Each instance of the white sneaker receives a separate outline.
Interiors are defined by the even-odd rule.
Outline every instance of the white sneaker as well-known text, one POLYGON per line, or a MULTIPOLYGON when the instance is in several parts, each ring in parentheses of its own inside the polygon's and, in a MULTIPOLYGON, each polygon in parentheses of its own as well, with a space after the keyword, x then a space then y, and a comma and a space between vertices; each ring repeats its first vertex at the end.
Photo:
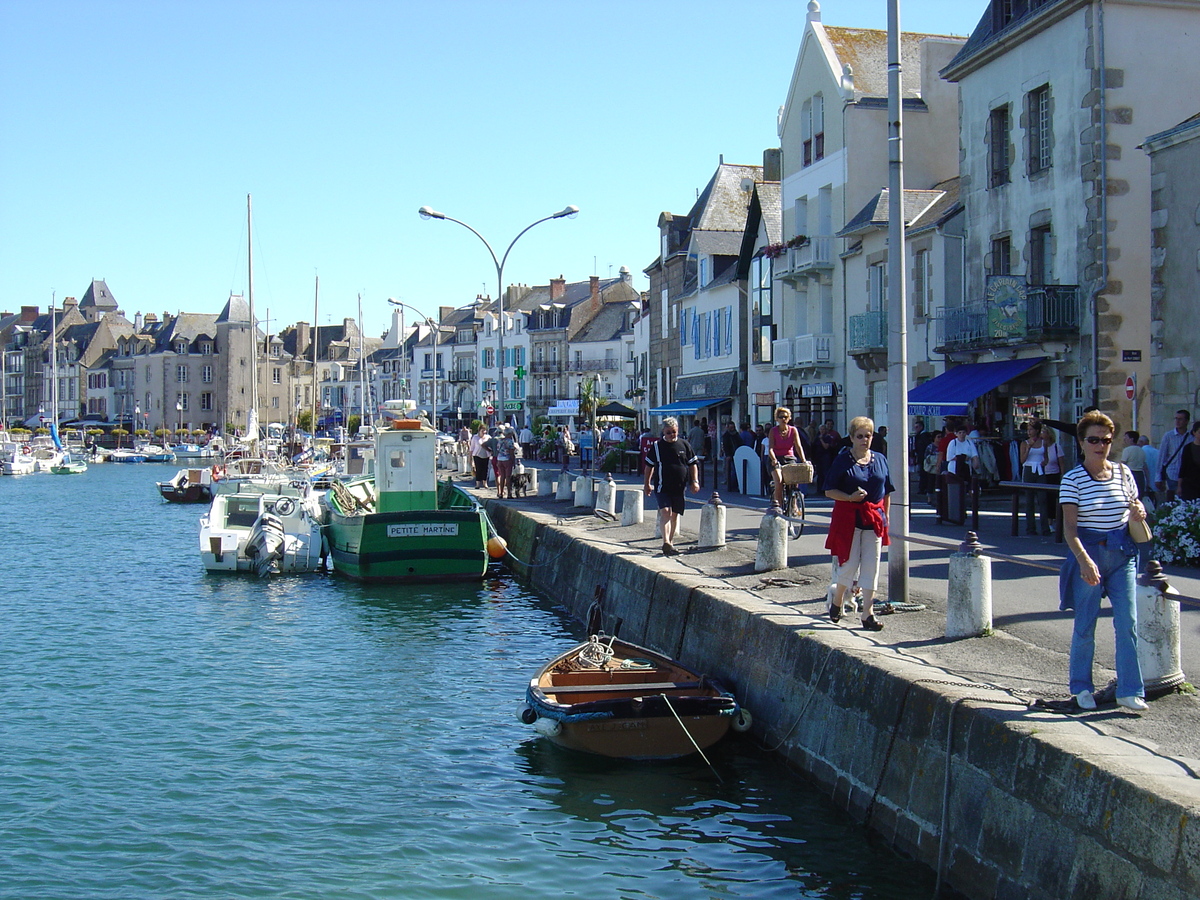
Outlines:
POLYGON ((1148 709, 1148 705, 1143 698, 1136 696, 1131 696, 1127 697, 1121 697, 1117 698, 1117 703, 1121 706, 1133 710, 1140 711, 1144 711, 1148 709))
POLYGON ((1086 710, 1094 710, 1098 707, 1091 691, 1084 690, 1075 695, 1075 699, 1079 708, 1086 710))

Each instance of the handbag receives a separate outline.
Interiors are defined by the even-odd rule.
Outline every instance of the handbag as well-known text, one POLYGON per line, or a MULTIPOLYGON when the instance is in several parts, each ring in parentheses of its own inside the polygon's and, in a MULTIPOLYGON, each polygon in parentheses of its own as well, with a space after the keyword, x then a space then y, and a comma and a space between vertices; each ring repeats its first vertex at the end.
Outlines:
MULTIPOLYGON (((1145 520, 1136 520, 1130 516, 1127 525, 1130 536, 1135 543, 1147 543, 1153 539, 1153 532, 1145 520)), ((1129 482, 1126 478, 1126 474, 1130 470, 1122 464, 1122 481, 1131 502, 1135 499, 1129 489, 1129 482)), ((1130 479, 1133 477, 1130 472, 1130 479)))

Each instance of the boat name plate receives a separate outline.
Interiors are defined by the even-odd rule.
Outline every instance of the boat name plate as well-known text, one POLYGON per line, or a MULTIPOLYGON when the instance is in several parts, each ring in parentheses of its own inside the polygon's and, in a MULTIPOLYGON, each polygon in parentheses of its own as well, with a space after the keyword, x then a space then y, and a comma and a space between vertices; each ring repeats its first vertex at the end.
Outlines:
POLYGON ((392 538, 443 536, 457 536, 459 532, 459 524, 452 522, 447 523, 416 523, 388 524, 387 529, 387 537, 392 538))

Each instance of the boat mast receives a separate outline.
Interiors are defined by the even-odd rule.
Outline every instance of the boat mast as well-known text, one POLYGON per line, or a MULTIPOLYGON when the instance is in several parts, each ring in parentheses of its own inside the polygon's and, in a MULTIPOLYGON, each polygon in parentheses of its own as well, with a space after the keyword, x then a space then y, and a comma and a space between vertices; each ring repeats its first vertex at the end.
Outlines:
POLYGON ((58 444, 58 433, 57 429, 59 420, 58 411, 59 400, 58 391, 56 332, 56 312, 55 307, 56 293, 52 291, 51 314, 51 343, 50 347, 51 359, 51 377, 52 381, 50 394, 52 417, 51 437, 54 443, 58 444))
POLYGON ((317 370, 318 349, 317 344, 318 329, 319 273, 315 276, 314 295, 314 310, 312 336, 312 416, 311 428, 315 447, 315 438, 317 430, 317 413, 320 406, 318 391, 319 384, 317 370))
POLYGON ((363 425, 368 425, 366 411, 366 391, 365 368, 361 296, 361 292, 357 295, 358 305, 359 354, 360 386, 360 430, 363 425))
POLYGON ((251 348, 250 365, 252 378, 251 391, 250 414, 248 418, 248 426, 254 426, 255 434, 249 436, 252 441, 257 440, 258 375, 257 358, 257 331, 254 310, 252 242, 252 210, 251 195, 247 194, 247 201, 248 271, 248 299, 251 339, 251 348))

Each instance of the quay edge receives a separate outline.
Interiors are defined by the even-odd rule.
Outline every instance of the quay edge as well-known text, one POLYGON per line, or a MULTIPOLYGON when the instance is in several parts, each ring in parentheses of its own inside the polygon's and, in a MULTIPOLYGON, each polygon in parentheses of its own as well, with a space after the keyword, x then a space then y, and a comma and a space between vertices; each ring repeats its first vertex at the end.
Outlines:
MULTIPOLYGON (((1181 900, 1200 897, 1200 783, 1194 775, 1164 774, 1165 759, 1114 737, 1095 735, 1070 717, 1032 713, 1007 694, 902 655, 876 651, 850 631, 823 629, 815 618, 715 577, 680 570, 669 561, 632 546, 618 531, 575 528, 560 517, 487 500, 489 518, 508 543, 515 573, 583 619, 603 586, 605 623, 622 618, 621 635, 722 679, 754 716, 754 735, 812 780, 831 799, 902 852, 940 871, 943 884, 969 898, 1181 900), (951 729, 949 791, 945 790, 948 733, 951 729), (945 818, 947 841, 939 840, 945 818)), ((1016 641, 1000 634, 989 638, 1002 654, 1016 641)))

